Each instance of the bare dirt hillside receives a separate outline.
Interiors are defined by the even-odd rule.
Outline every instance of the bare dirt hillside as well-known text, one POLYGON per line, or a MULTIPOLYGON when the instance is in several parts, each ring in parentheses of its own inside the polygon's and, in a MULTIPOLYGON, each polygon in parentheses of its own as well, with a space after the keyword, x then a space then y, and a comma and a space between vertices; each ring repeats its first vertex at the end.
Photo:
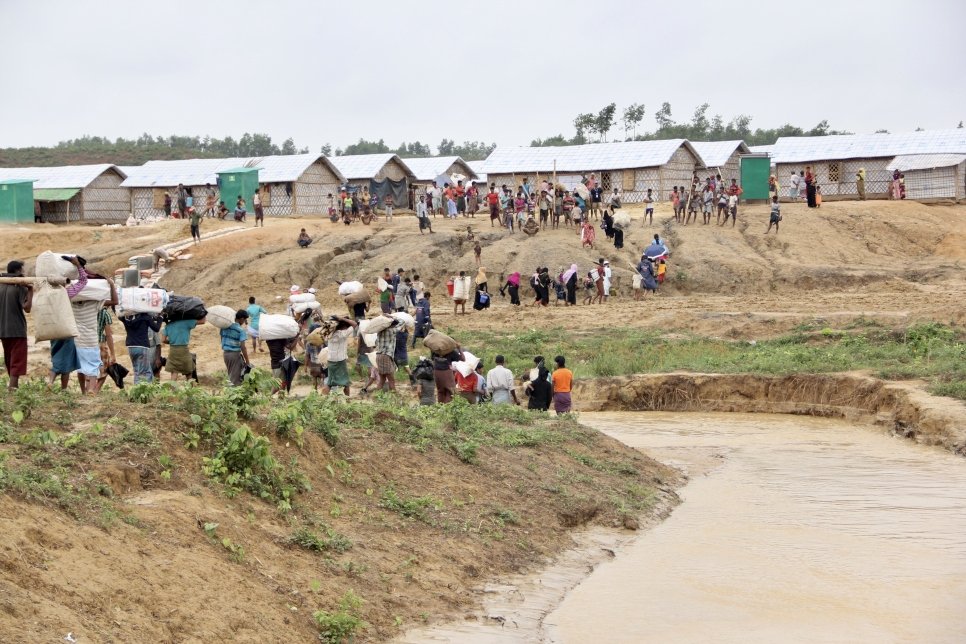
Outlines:
MULTIPOLYGON (((290 285, 315 286, 329 312, 345 310, 334 289, 336 280, 356 279, 372 284, 385 266, 420 274, 434 295, 434 319, 438 327, 460 329, 646 327, 724 337, 754 339, 783 333, 804 322, 843 326, 860 317, 899 327, 922 319, 960 323, 966 319, 966 206, 871 201, 827 203, 813 211, 800 204, 784 204, 781 234, 764 235, 767 218, 766 206, 744 206, 737 227, 675 225, 667 206, 659 206, 653 227, 642 224, 640 211, 632 208, 633 225, 620 252, 600 234, 595 250, 581 249, 574 228, 541 232, 533 238, 491 227, 487 218, 434 220, 435 233, 420 235, 413 216, 396 216, 390 224, 380 220, 371 226, 334 224, 318 216, 269 221, 267 226, 211 239, 191 248, 192 259, 177 262, 160 283, 176 292, 200 295, 208 302, 241 307, 252 294, 269 310, 281 310, 290 285), (445 293, 445 279, 460 270, 476 275, 471 243, 466 242, 466 226, 472 226, 483 247, 482 257, 492 293, 507 274, 518 270, 526 277, 539 265, 556 272, 576 262, 583 273, 600 257, 608 259, 614 270, 615 294, 605 306, 514 308, 497 295, 491 310, 454 318, 445 293), (631 300, 630 267, 656 232, 662 235, 672 251, 669 279, 657 298, 638 303, 631 300), (293 242, 302 226, 317 240, 309 249, 299 249, 293 242)), ((64 227, 45 226, 0 230, 8 255, 28 259, 47 249, 83 253, 104 273, 126 264, 128 257, 189 236, 185 221, 169 221, 148 228, 64 227)), ((215 330, 202 327, 197 333, 199 354, 214 361, 202 370, 221 369, 215 330)), ((41 372, 45 364, 45 346, 34 350, 32 364, 41 372)), ((210 233, 234 224, 205 221, 202 232, 210 233)), ((526 304, 531 294, 525 286, 520 293, 526 304)))

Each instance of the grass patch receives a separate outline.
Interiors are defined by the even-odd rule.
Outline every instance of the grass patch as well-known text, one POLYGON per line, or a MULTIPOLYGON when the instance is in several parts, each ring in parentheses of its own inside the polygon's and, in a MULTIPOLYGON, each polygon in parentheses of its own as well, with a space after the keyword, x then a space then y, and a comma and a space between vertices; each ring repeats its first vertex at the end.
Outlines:
POLYGON ((847 330, 822 329, 817 331, 806 325, 785 336, 752 343, 699 337, 667 339, 657 332, 639 329, 622 329, 619 334, 607 328, 576 333, 569 330, 531 330, 517 335, 474 331, 472 338, 456 331, 454 337, 475 347, 485 347, 478 353, 484 360, 491 360, 498 352, 508 357, 508 368, 521 374, 531 367, 532 355, 543 355, 549 363, 554 355, 563 354, 577 378, 678 371, 783 375, 801 373, 826 373, 869 369, 878 376, 889 379, 919 378, 928 381, 930 392, 966 400, 966 333, 963 329, 937 323, 918 324, 898 333, 869 323, 855 323, 847 330))

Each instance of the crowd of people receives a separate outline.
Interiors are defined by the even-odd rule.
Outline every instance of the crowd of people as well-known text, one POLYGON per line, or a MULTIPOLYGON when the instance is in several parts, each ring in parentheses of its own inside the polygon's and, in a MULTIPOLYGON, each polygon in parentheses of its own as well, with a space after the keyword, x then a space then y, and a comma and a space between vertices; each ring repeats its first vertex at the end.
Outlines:
MULTIPOLYGON (((573 377, 563 356, 556 356, 552 372, 539 355, 532 369, 518 378, 507 369, 504 355, 495 356, 493 367, 484 373, 484 363, 457 344, 446 350, 433 351, 410 366, 409 349, 432 332, 431 296, 417 274, 410 278, 402 268, 392 275, 387 267, 378 283, 383 285, 377 314, 371 317, 367 300, 350 304, 347 314, 323 315, 320 306, 304 308, 290 305, 285 314, 293 323, 290 336, 265 339, 260 331, 268 311, 251 295, 247 305, 234 311, 234 320, 220 327, 218 337, 228 385, 237 387, 251 370, 257 354, 267 352, 271 371, 278 382, 276 391, 290 391, 296 372, 304 364, 315 391, 351 393, 352 379, 349 366, 350 346, 355 345, 356 369, 364 396, 377 390, 397 392, 396 373, 403 372, 410 380, 410 392, 423 404, 447 403, 458 397, 472 403, 521 404, 517 391, 520 387, 530 409, 546 411, 552 405, 558 413, 570 412, 573 377)), ((172 380, 199 380, 197 352, 192 351, 192 332, 207 321, 204 313, 195 319, 153 313, 117 311, 118 293, 110 279, 110 296, 104 300, 75 300, 92 279, 105 279, 89 270, 83 257, 70 256, 78 276, 66 286, 78 336, 50 341, 49 383, 67 389, 75 373, 82 394, 96 395, 110 375, 120 387, 128 371, 125 367, 117 379, 109 370, 119 362, 114 353, 113 327, 118 319, 126 334, 125 343, 135 384, 160 380, 164 370, 172 380)), ((16 389, 27 372, 27 312, 31 311, 34 290, 28 279, 24 283, 0 284, 0 336, 10 389, 16 389)), ((2 277, 24 278, 24 262, 11 261, 2 277)), ((293 284, 289 296, 299 296, 303 290, 293 284)), ((315 288, 304 292, 314 296, 315 288)))

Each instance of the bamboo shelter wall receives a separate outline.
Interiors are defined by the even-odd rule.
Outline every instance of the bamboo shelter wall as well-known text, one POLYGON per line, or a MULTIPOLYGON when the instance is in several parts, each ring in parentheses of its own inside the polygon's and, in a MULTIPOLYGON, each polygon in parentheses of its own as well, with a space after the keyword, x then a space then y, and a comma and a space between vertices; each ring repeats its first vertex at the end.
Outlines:
POLYGON ((339 181, 335 174, 319 160, 304 172, 294 186, 295 192, 295 214, 324 214, 327 209, 327 197, 329 193, 337 197, 339 190, 339 181))
POLYGON ((381 181, 388 178, 394 181, 400 181, 408 177, 406 170, 394 158, 388 162, 378 171, 373 179, 377 181, 381 181))
POLYGON ((67 222, 69 213, 70 221, 75 222, 79 220, 82 212, 82 195, 79 193, 69 201, 45 202, 41 202, 41 216, 44 222, 67 222))
POLYGON ((914 200, 950 199, 960 200, 964 198, 963 172, 966 168, 966 162, 957 165, 940 168, 907 171, 903 172, 905 180, 906 198, 914 200))
POLYGON ((891 172, 885 169, 893 157, 867 159, 855 159, 836 161, 821 161, 805 163, 779 164, 774 169, 777 178, 782 189, 781 194, 783 198, 788 196, 791 172, 799 173, 810 166, 820 188, 823 198, 858 198, 856 176, 859 168, 866 168, 866 193, 868 198, 887 198, 891 179, 891 172))
POLYGON ((126 188, 121 187, 122 178, 113 171, 107 171, 99 176, 81 192, 82 202, 83 220, 93 222, 125 222, 130 213, 130 197, 126 188))

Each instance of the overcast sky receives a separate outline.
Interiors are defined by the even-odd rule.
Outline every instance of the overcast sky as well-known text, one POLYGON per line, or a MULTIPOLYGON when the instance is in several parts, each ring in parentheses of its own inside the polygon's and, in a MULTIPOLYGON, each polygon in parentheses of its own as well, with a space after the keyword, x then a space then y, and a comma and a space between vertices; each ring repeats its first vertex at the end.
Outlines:
POLYGON ((525 145, 533 138, 573 132, 573 116, 617 102, 619 112, 634 101, 646 104, 645 130, 654 129, 653 115, 663 101, 671 102, 675 121, 688 121, 696 105, 706 101, 726 119, 743 112, 753 117, 752 127, 774 127, 787 122, 807 128, 826 118, 833 128, 862 132, 949 128, 966 118, 966 3, 961 0, 764 2, 543 1, 438 1, 180 0, 0 0, 1 48, 4 93, 0 105, 0 147, 47 145, 86 134, 133 138, 143 133, 223 136, 262 131, 279 143, 288 137, 316 152, 327 141, 338 147, 363 138, 436 144, 443 138, 525 145))

